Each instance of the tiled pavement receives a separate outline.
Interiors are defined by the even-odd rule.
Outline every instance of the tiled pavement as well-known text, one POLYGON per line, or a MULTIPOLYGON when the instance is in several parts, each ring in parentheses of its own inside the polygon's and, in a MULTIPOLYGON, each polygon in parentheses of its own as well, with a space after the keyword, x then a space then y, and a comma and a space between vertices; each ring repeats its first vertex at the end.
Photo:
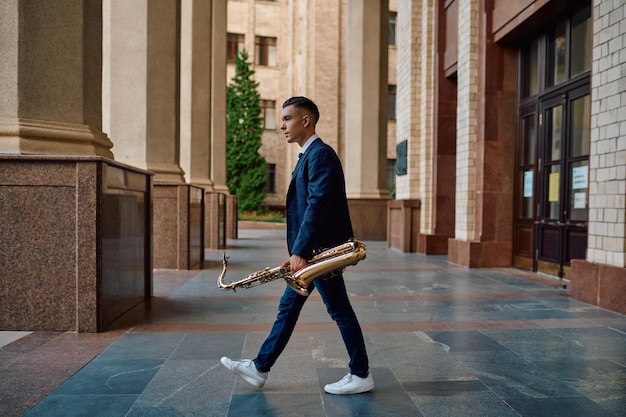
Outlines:
MULTIPOLYGON (((207 251, 207 268, 202 271, 155 271, 155 297, 149 309, 131 313, 115 329, 99 334, 31 333, 0 348, 0 416, 336 416, 527 417, 626 416, 626 317, 569 299, 560 282, 512 269, 471 270, 448 263, 445 257, 407 254, 387 248, 385 242, 368 242, 368 258, 345 272, 348 291, 364 331, 376 388, 372 393, 349 396, 335 396, 323 393, 323 385, 341 378, 347 370, 347 357, 338 332, 316 293, 308 301, 289 345, 271 372, 264 390, 259 390, 234 377, 218 363, 221 356, 252 357, 269 331, 284 284, 278 281, 234 293, 217 290, 215 282, 219 272, 221 251, 207 251)), ((264 267, 277 265, 287 258, 283 231, 240 230, 240 239, 228 242, 229 266, 227 280, 235 280, 264 267)))

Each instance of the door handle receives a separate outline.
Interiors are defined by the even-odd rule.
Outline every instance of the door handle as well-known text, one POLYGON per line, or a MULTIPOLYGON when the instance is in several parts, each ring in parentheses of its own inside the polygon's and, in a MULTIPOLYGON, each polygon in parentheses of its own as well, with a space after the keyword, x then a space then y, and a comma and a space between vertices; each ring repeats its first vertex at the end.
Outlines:
POLYGON ((557 221, 546 221, 542 219, 541 222, 542 225, 546 225, 550 226, 557 227, 563 224, 557 221))
POLYGON ((576 227, 585 228, 587 227, 587 223, 585 222, 569 222, 569 220, 566 224, 567 226, 571 226, 576 227))

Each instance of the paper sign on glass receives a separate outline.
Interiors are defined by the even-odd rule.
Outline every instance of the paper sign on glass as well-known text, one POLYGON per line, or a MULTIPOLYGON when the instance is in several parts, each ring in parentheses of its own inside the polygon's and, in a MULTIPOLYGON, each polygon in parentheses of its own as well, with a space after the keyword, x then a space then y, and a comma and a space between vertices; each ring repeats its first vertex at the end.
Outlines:
POLYGON ((580 193, 575 193, 574 196, 574 209, 582 209, 586 208, 586 194, 587 193, 584 192, 580 193))
POLYGON ((524 172, 523 191, 523 197, 532 197, 533 193, 533 172, 534 171, 530 170, 524 172))
POLYGON ((581 166, 579 167, 574 167, 572 170, 572 189, 584 189, 588 187, 588 166, 581 166))
POLYGON ((559 200, 559 184, 560 176, 558 172, 556 173, 551 173, 549 176, 549 190, 548 201, 551 202, 558 202, 559 200))

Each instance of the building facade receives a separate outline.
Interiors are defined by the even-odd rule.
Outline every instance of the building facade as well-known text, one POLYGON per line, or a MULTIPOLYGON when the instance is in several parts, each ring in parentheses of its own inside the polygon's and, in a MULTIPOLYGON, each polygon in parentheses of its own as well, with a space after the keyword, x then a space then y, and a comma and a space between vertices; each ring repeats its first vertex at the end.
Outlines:
POLYGON ((419 200, 420 215, 417 248, 418 252, 447 254, 450 261, 470 267, 515 267, 552 275, 570 284, 572 297, 625 313, 626 278, 624 256, 626 147, 624 53, 626 6, 614 1, 509 1, 496 0, 398 1, 398 144, 407 141, 407 173, 397 178, 397 199, 419 200))
MULTIPOLYGON (((285 147, 279 128, 282 98, 304 94, 316 100, 322 109, 321 136, 335 147, 348 170, 355 148, 378 146, 396 178, 388 183, 392 198, 388 203, 386 239, 392 247, 429 254, 446 254, 452 262, 471 267, 514 267, 550 275, 571 286, 573 297, 623 312, 626 281, 624 273, 625 231, 625 159, 623 48, 626 12, 621 2, 582 0, 452 0, 390 1, 378 17, 359 15, 361 1, 322 0, 310 2, 229 0, 228 36, 252 53, 267 117, 262 152, 271 165, 272 191, 267 200, 268 205, 281 207, 297 150, 285 147), (360 88, 363 97, 374 90, 387 95, 392 110, 384 124, 386 131, 370 142, 350 143, 350 136, 372 130, 363 116, 354 130, 351 119, 363 100, 353 92, 360 88), (388 32, 377 39, 387 45, 386 83, 354 83, 359 66, 376 68, 375 43, 365 41, 366 56, 359 55, 359 46, 351 40, 364 35, 353 23, 357 21, 371 33, 377 28, 388 32), (269 60, 258 59, 264 48, 272 51, 269 60)), ((348 188, 355 187, 364 177, 352 178, 347 174, 348 188)), ((386 200, 384 193, 366 196, 386 200)), ((379 168, 378 175, 386 175, 387 168, 379 168)), ((361 189, 353 195, 366 197, 361 189)))
POLYGON ((514 267, 554 276, 570 286, 572 298, 626 313, 626 5, 614 0, 210 0, 70 0, 63 2, 9 0, 0 2, 0 294, 0 330, 99 331, 152 294, 152 268, 202 269, 205 247, 224 242, 226 194, 225 87, 233 72, 228 63, 236 49, 246 47, 255 64, 266 122, 262 152, 273 168, 274 188, 266 204, 281 207, 298 149, 286 145, 279 128, 282 100, 294 95, 307 95, 318 103, 321 113, 319 135, 336 149, 344 165, 348 196, 356 236, 365 240, 386 240, 392 248, 446 256, 452 262, 469 267, 514 267))
POLYGON ((362 238, 381 240, 386 239, 386 205, 393 188, 393 178, 390 174, 395 156, 395 114, 389 112, 389 94, 395 94, 395 46, 389 44, 390 11, 394 15, 395 2, 340 0, 290 1, 228 0, 228 7, 228 81, 234 76, 234 57, 245 48, 254 67, 263 106, 265 129, 260 152, 268 162, 268 193, 265 204, 273 209, 284 210, 285 196, 298 151, 295 147, 287 145, 280 127, 283 101, 292 96, 301 95, 314 99, 320 109, 321 117, 317 130, 323 140, 333 146, 344 163, 348 194, 355 227, 362 238))

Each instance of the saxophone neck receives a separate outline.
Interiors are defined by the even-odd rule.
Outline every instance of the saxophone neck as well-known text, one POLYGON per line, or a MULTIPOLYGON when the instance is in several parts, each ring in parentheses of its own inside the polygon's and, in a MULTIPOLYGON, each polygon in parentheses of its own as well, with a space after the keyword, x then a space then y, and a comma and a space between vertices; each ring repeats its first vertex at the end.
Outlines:
POLYGON ((227 269, 227 265, 229 257, 228 256, 227 257, 225 252, 224 252, 221 259, 222 263, 222 271, 218 278, 218 282, 217 283, 219 288, 225 290, 229 289, 233 289, 235 292, 235 288, 234 284, 236 283, 226 284, 225 281, 225 276, 227 269))

